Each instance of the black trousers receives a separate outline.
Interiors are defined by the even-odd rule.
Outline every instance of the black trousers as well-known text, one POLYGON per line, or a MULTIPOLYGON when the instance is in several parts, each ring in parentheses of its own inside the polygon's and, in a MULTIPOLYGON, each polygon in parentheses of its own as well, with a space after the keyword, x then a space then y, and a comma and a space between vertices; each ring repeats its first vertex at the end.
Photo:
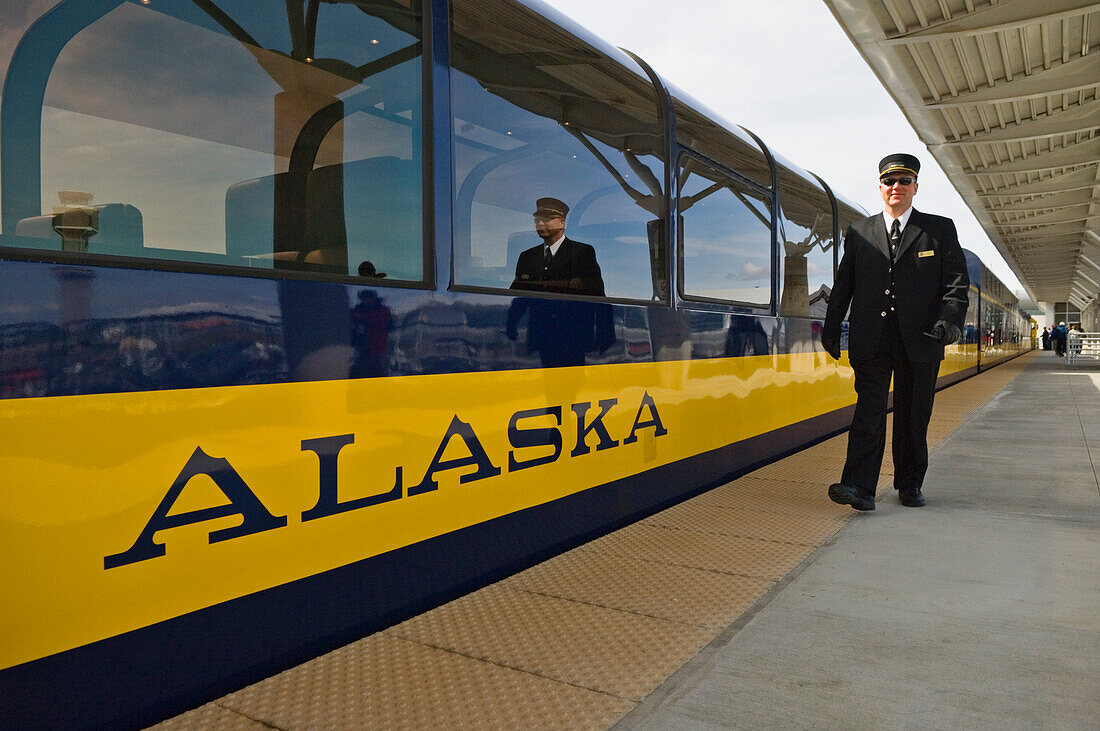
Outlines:
POLYGON ((888 323, 875 356, 869 360, 853 360, 857 401, 849 436, 846 461, 841 482, 856 488, 866 497, 873 498, 878 481, 885 447, 887 407, 891 377, 894 381, 894 423, 892 443, 895 489, 921 488, 928 464, 927 433, 940 362, 912 362, 907 355, 895 319, 891 318, 893 322, 888 323))

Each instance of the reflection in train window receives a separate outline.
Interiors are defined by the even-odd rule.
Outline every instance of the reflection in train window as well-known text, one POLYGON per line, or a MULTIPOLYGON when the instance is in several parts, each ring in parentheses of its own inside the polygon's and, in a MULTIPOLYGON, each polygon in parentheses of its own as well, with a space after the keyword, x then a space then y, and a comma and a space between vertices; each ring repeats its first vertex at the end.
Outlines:
POLYGON ((861 219, 869 215, 857 204, 847 201, 842 195, 836 195, 838 214, 837 229, 843 238, 849 226, 856 221, 861 219))
POLYGON ((834 277, 834 235, 832 205, 828 196, 817 180, 777 156, 780 182, 780 239, 783 267, 781 278, 780 316, 824 318, 834 277))
POLYGON ((516 277, 519 253, 542 244, 532 220, 538 198, 551 197, 570 207, 564 223, 567 238, 594 246, 607 296, 643 300, 661 299, 658 273, 664 266, 661 135, 652 85, 623 56, 618 63, 557 28, 543 27, 533 35, 530 26, 538 17, 520 4, 481 0, 453 2, 452 112, 454 116, 454 273, 457 286, 508 288, 516 277))
POLYGON ((772 258, 770 197, 755 188, 725 175, 691 157, 681 158, 679 209, 682 220, 682 271, 683 297, 736 303, 756 307, 768 307, 771 303, 772 258))
POLYGON ((72 13, 71 22, 49 25, 56 37, 40 38, 22 30, 19 50, 3 49, 13 57, 5 98, 4 136, 33 148, 41 169, 4 168, 3 245, 252 267, 301 270, 417 281, 424 279, 421 190, 421 19, 417 4, 394 2, 385 7, 352 2, 325 2, 303 17, 286 6, 242 0, 159 0, 146 6, 133 3, 103 4, 102 16, 78 15, 73 4, 57 6, 56 13, 72 13), (53 68, 48 80, 34 81, 34 69, 53 68), (44 86, 45 102, 33 101, 35 83, 44 86))
POLYGON ((740 127, 732 126, 727 128, 716 122, 712 113, 696 110, 698 104, 681 92, 674 90, 677 140, 681 145, 722 164, 761 187, 768 189, 772 188, 772 171, 770 162, 752 134, 740 127))

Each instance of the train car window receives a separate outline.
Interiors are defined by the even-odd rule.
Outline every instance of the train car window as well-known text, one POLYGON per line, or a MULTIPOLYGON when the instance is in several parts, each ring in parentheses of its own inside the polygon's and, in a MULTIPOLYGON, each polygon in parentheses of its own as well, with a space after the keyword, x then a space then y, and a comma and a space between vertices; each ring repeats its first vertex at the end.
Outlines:
POLYGON ((33 25, 11 19, 20 13, 0 13, 0 57, 9 67, 3 102, 2 198, 4 246, 275 270, 293 270, 419 283, 426 278, 422 217, 422 81, 420 0, 393 0, 380 4, 330 0, 307 9, 288 3, 247 0, 157 0, 151 3, 64 3, 33 25))
POLYGON ((974 345, 979 343, 979 314, 981 307, 981 299, 979 293, 977 282, 972 281, 969 293, 969 298, 967 311, 965 317, 965 324, 960 339, 960 344, 967 345, 974 345))
POLYGON ((848 227, 856 221, 866 217, 868 214, 855 204, 848 202, 839 196, 836 197, 838 214, 837 228, 842 238, 848 227))
POLYGON ((649 301, 665 299, 661 281, 666 259, 663 226, 663 141, 656 98, 650 82, 627 58, 612 58, 559 28, 518 3, 495 0, 458 0, 452 3, 452 94, 454 169, 454 281, 458 288, 520 289, 649 301), (538 274, 528 271, 535 254, 519 255, 528 250, 537 253, 543 242, 533 218, 541 198, 563 212, 566 238, 593 246, 600 276, 595 276, 588 253, 581 278, 542 277, 543 255, 538 253, 538 274))
POLYGON ((834 233, 832 207, 829 197, 818 181, 808 174, 777 158, 780 182, 780 227, 779 234, 782 259, 780 316, 824 318, 834 278, 834 233))
POLYGON ((682 296, 687 299, 733 303, 758 308, 770 307, 772 300, 772 240, 770 196, 754 187, 720 172, 693 157, 684 155, 681 159, 678 209, 682 222, 682 296))
POLYGON ((772 188, 772 169, 767 157, 753 137, 742 129, 731 125, 727 126, 715 121, 716 115, 703 111, 703 107, 677 90, 673 90, 678 143, 699 153, 742 175, 758 185, 768 189, 772 188))

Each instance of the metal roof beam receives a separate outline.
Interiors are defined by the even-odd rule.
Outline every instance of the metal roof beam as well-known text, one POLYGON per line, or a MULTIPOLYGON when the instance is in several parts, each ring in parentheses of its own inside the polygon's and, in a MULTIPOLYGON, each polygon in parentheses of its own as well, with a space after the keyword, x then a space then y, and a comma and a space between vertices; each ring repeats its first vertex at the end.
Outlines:
POLYGON ((888 45, 906 45, 964 37, 970 37, 989 33, 1014 31, 1037 23, 1071 20, 1093 12, 1100 12, 1100 3, 1077 0, 1046 0, 1042 4, 1022 1, 1000 3, 981 10, 939 23, 930 24, 926 27, 886 38, 883 42, 888 45))
POLYGON ((1071 291, 1082 297, 1086 302, 1096 293, 1091 292, 1081 285, 1075 282, 1070 285, 1071 291))
POLYGON ((999 205, 987 204, 988 210, 992 213, 1005 215, 1035 213, 1049 213, 1066 210, 1072 208, 1091 205, 1092 201, 1088 199, 1067 203, 1036 201, 1003 204, 999 205))
POLYGON ((1072 94, 1097 88, 1100 77, 1100 54, 1072 58, 1068 63, 1053 64, 1049 70, 1040 71, 1028 76, 1022 76, 1010 81, 1003 81, 997 86, 983 87, 972 93, 964 93, 957 97, 925 104, 928 109, 942 109, 975 105, 1015 102, 1061 94, 1072 94))
MULTIPOLYGON (((1031 216, 1012 220, 1007 220, 1002 223, 995 224, 1002 227, 1013 226, 1045 226, 1083 222, 1089 220, 1089 216, 1080 217, 1080 213, 1067 211, 1072 208, 1077 208, 1081 206, 1070 206, 1063 209, 1040 214, 1032 214, 1031 216)), ((1001 217, 1016 212, 1011 210, 999 210, 995 212, 1001 217)))
MULTIPOLYGON (((1100 186, 1100 182, 1085 186, 1062 188, 1041 188, 1039 183, 1055 183, 1054 179, 1020 187, 1030 188, 1030 190, 1021 190, 1017 188, 1006 188, 997 192, 983 193, 975 193, 976 197, 985 199, 998 198, 1034 198, 1034 200, 1022 201, 1020 203, 1029 203, 1052 199, 1062 198, 1066 194, 1092 190, 1094 187, 1100 186)), ((1012 204, 1004 204, 994 205, 987 202, 986 206, 992 210, 997 210, 1003 205, 1007 206, 1012 204)))
POLYGON ((1048 236, 1015 237, 1010 234, 1007 234, 1002 237, 1005 245, 1013 249, 1019 249, 1025 246, 1032 245, 1042 245, 1045 250, 1054 247, 1077 245, 1080 243, 1080 237, 1075 234, 1071 237, 1053 239, 1048 236))
MULTIPOLYGON (((969 137, 932 146, 944 148, 1000 143, 1015 143, 1081 133, 1085 134, 1090 133, 1100 127, 1100 98, 1083 106, 1033 119, 1027 119, 1007 127, 994 129, 989 132, 978 132, 969 137)), ((1100 75, 1100 63, 1096 70, 1100 75)))
POLYGON ((1095 166, 1100 159, 1100 137, 1087 142, 1064 146, 1053 151, 1018 159, 1013 162, 1006 162, 963 172, 966 176, 1043 172, 1078 166, 1095 166))
POLYGON ((1032 194, 1064 192, 1072 190, 1088 189, 1100 186, 1100 182, 1097 178, 1097 169, 1090 166, 1064 173, 1055 173, 1051 177, 1025 183, 1009 185, 990 193, 977 193, 982 197, 1002 195, 1028 195, 1032 194))

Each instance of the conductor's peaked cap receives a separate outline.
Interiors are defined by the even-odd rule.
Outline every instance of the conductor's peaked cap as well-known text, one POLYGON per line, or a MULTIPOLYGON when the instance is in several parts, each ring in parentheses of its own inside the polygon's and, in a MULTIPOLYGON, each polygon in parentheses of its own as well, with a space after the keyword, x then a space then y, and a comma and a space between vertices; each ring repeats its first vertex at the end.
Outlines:
POLYGON ((888 156, 882 159, 879 164, 879 178, 889 173, 907 173, 917 177, 920 167, 920 162, 916 157, 905 153, 896 153, 888 156))
POLYGON ((548 197, 536 199, 536 209, 534 215, 560 217, 564 218, 568 214, 569 208, 565 203, 557 199, 548 197))

